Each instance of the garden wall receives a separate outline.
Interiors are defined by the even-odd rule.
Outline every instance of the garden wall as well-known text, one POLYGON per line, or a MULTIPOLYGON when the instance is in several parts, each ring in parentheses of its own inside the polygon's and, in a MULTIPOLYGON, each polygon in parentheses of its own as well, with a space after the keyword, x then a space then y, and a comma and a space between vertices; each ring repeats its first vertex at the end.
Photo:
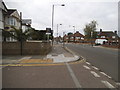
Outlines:
MULTIPOLYGON (((22 54, 25 55, 44 55, 48 54, 51 50, 52 47, 50 42, 23 42, 22 45, 22 54)), ((21 46, 20 42, 3 42, 2 45, 2 55, 21 55, 21 46)))

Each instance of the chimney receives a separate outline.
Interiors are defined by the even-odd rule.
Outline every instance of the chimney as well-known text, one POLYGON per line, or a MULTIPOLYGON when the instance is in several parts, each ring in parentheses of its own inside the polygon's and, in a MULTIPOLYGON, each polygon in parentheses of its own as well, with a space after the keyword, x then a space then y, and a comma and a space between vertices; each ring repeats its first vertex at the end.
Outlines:
POLYGON ((100 32, 102 32, 102 29, 100 29, 100 32))
POLYGON ((115 34, 117 34, 117 31, 114 31, 115 34))

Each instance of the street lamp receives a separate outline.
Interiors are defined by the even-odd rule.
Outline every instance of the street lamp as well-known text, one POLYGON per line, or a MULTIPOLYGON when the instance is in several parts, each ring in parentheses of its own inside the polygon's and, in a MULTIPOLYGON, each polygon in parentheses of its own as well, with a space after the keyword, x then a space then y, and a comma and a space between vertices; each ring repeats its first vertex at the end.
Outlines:
MULTIPOLYGON (((65 6, 65 4, 53 4, 52 9, 52 29, 53 31, 54 23, 54 7, 57 6, 65 6)), ((53 40, 52 43, 53 45, 53 40)))
POLYGON ((22 12, 20 12, 20 51, 22 56, 23 52, 22 54, 23 51, 23 44, 22 40, 23 42, 22 31, 22 12))
POLYGON ((91 33, 91 46, 93 46, 93 39, 92 41, 93 37, 93 30, 91 33))
POLYGON ((59 41, 58 36, 58 26, 63 24, 57 24, 57 45, 58 43, 58 39, 59 41))
POLYGON ((63 32, 63 48, 65 46, 64 39, 65 32, 63 32))
POLYGON ((75 42, 75 26, 73 26, 74 28, 74 44, 75 42))

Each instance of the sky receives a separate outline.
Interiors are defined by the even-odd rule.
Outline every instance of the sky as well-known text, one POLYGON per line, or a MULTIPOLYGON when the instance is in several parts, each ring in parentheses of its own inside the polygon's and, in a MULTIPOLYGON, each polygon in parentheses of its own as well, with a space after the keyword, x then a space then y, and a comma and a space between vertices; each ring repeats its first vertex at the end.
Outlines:
POLYGON ((85 25, 89 23, 93 20, 97 21, 98 25, 97 26, 97 30, 101 29, 105 30, 109 31, 107 30, 113 31, 118 30, 118 1, 120 0, 4 0, 5 4, 6 4, 7 8, 12 9, 16 9, 19 11, 17 12, 22 12, 22 18, 25 19, 32 19, 32 27, 38 30, 44 30, 47 28, 51 28, 52 24, 52 6, 55 5, 54 10, 54 36, 58 35, 57 34, 57 23, 58 25, 58 29, 59 35, 63 36, 63 32, 67 33, 70 32, 74 32, 74 27, 72 26, 75 26, 75 31, 79 31, 80 33, 84 34, 83 28, 84 30, 85 26, 85 25), (65 4, 65 6, 60 6, 61 4, 65 4), (63 25, 60 25, 61 24, 63 25))

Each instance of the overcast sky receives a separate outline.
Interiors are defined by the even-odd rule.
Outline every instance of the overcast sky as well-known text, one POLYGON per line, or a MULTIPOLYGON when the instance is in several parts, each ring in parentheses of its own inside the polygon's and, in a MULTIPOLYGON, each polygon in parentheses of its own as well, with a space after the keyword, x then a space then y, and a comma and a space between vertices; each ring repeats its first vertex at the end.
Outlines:
POLYGON ((74 28, 71 26, 75 26, 75 29, 75 30, 80 32, 83 34, 84 34, 83 30, 86 24, 93 20, 96 20, 98 24, 97 30, 98 28, 98 31, 101 27, 104 30, 111 30, 113 31, 118 30, 118 1, 120 0, 4 0, 5 3, 8 8, 13 9, 17 9, 18 11, 23 13, 23 18, 26 19, 32 19, 32 27, 38 30, 45 30, 47 26, 51 28, 52 14, 52 5, 55 4, 65 4, 65 6, 64 7, 57 5, 55 6, 54 19, 54 34, 56 37, 56 32, 57 24, 61 24, 63 25, 59 26, 59 35, 62 35, 64 30, 66 33, 75 31, 74 30, 74 28))

